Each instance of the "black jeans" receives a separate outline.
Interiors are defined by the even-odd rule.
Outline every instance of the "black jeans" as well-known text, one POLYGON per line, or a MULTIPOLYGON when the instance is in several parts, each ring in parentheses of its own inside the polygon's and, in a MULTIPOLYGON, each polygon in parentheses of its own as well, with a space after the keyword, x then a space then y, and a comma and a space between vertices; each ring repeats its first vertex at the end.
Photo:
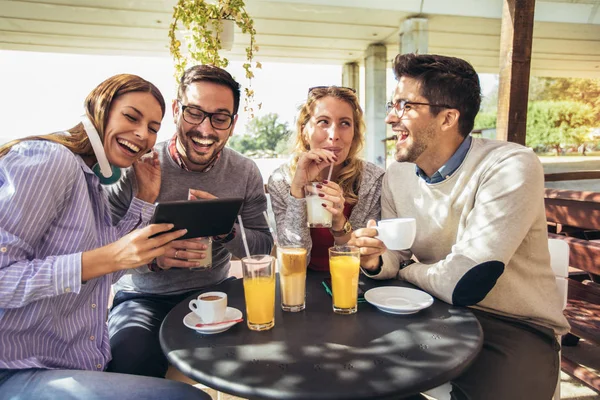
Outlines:
POLYGON ((159 332, 162 322, 171 309, 191 295, 213 290, 227 291, 229 281, 236 278, 230 278, 216 286, 208 287, 175 295, 161 295, 125 292, 117 292, 108 318, 108 322, 112 359, 106 371, 163 378, 167 371, 169 364, 161 349, 159 339, 159 332))
POLYGON ((484 340, 482 350, 469 368, 462 374, 451 382, 452 386, 451 399, 459 400, 551 400, 557 383, 560 364, 558 353, 560 346, 551 330, 540 326, 532 326, 511 318, 505 318, 481 311, 471 309, 481 324, 484 336, 484 340))

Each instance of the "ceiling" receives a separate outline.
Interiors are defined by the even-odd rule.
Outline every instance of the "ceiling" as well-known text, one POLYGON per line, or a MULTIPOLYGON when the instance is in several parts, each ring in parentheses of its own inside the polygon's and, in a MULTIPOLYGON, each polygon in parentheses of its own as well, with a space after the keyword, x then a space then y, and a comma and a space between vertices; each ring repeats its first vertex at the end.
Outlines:
MULTIPOLYGON (((365 49, 372 43, 385 43, 390 60, 398 52, 400 28, 405 19, 416 16, 428 18, 429 28, 429 52, 462 57, 470 61, 479 72, 498 73, 502 0, 246 0, 247 10, 254 20, 260 49, 256 56, 259 61, 341 64, 348 62, 363 62, 365 49)), ((168 56, 167 33, 175 0, 54 0, 48 1, 0 0, 0 49, 97 54, 168 56)), ((600 0, 538 0, 536 4, 532 60, 532 74, 546 76, 574 76, 600 78, 600 0)), ((229 58, 242 59, 248 39, 238 31, 229 58)))

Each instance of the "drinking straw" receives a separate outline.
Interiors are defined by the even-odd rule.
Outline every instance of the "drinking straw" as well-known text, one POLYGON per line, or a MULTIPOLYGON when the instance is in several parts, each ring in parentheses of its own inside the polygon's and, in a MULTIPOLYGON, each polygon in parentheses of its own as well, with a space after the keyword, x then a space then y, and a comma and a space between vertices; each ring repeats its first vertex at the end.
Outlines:
POLYGON ((247 239, 245 233, 242 220, 241 215, 238 215, 238 219, 240 227, 242 238, 247 258, 250 258, 250 253, 249 248, 247 243, 247 239))
POLYGON ((333 169, 334 165, 334 164, 333 162, 330 166, 327 180, 330 181, 331 179, 333 169))
POLYGON ((266 211, 263 211, 263 214, 268 226, 270 232, 273 238, 274 242, 275 245, 278 246, 278 241, 276 233, 272 225, 270 219, 269 221, 268 215, 266 211))

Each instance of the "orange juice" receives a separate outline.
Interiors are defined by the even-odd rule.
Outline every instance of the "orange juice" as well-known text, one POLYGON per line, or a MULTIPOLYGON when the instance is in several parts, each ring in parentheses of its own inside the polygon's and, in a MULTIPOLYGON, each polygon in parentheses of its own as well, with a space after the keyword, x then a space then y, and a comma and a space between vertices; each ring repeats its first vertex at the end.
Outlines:
POLYGON ((269 329, 274 326, 275 282, 275 276, 267 277, 244 278, 243 282, 246 305, 247 321, 249 329, 260 330, 269 329))
POLYGON ((341 310, 348 310, 349 313, 356 311, 357 305, 357 298, 360 264, 360 260, 358 257, 342 255, 330 258, 330 271, 332 279, 333 305, 334 311, 341 310))

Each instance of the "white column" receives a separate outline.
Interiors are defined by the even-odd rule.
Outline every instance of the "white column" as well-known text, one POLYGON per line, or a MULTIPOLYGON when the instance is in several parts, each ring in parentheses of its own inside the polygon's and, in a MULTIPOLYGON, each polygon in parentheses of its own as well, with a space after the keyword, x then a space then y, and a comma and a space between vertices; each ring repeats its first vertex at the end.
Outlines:
POLYGON ((385 110, 386 96, 386 80, 387 50, 385 44, 371 44, 367 49, 365 55, 365 113, 366 133, 365 158, 385 169, 385 143, 381 140, 385 139, 386 127, 384 120, 386 116, 385 110))
POLYGON ((359 92, 360 81, 359 74, 360 71, 358 63, 354 62, 344 64, 342 72, 342 86, 352 88, 356 90, 357 96, 360 99, 359 92))
POLYGON ((399 40, 400 46, 399 53, 402 54, 410 53, 425 54, 428 52, 428 20, 425 18, 410 18, 403 21, 400 28, 400 36, 399 40))

